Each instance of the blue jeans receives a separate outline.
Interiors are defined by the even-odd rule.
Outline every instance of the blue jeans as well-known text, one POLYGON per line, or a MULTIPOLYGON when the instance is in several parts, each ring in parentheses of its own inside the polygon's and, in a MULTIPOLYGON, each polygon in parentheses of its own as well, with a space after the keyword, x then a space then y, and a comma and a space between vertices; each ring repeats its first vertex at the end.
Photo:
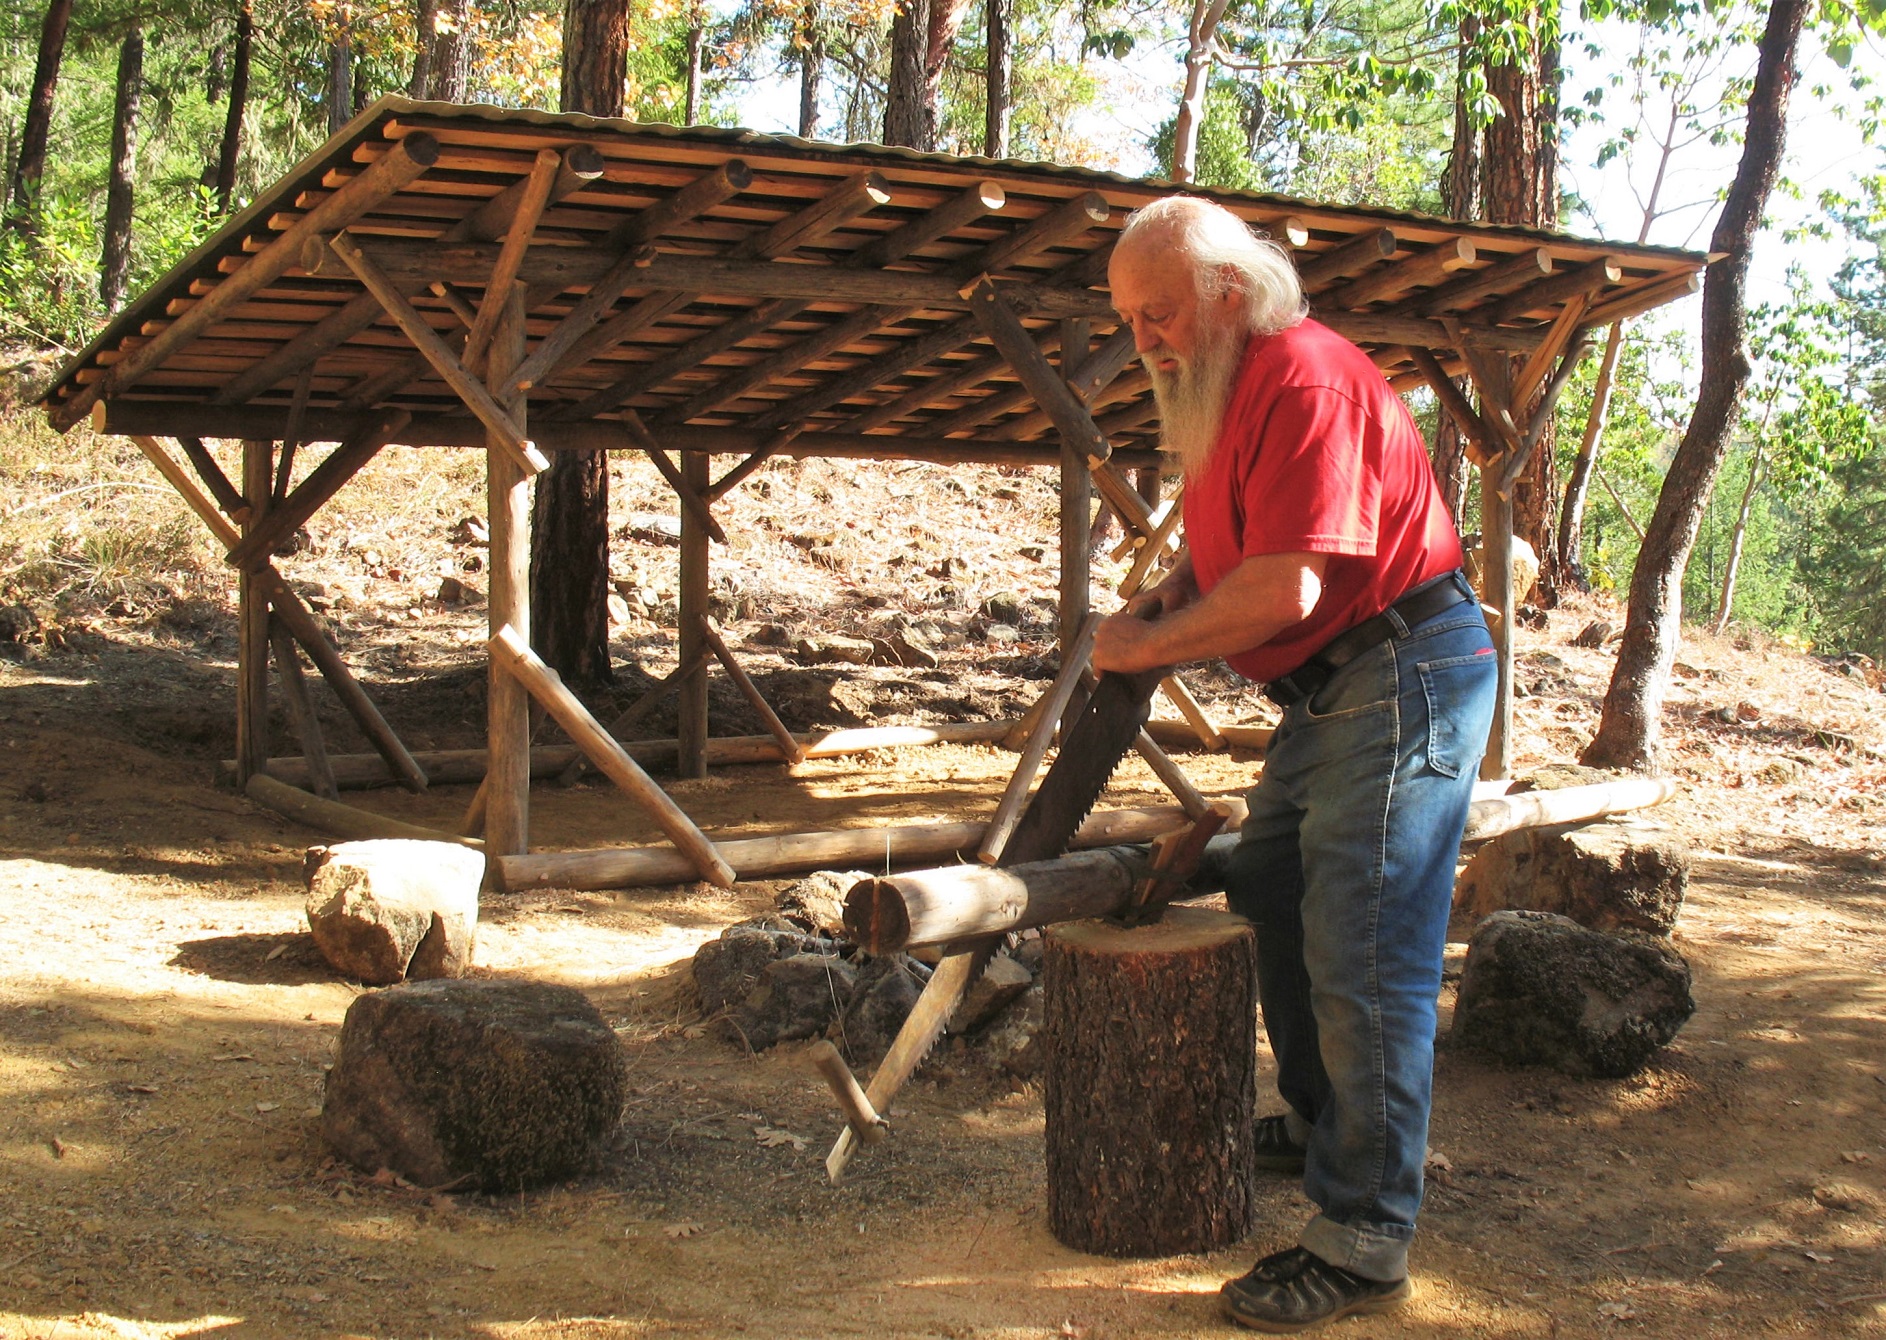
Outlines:
POLYGON ((1496 660, 1478 605, 1469 600, 1439 614, 1358 656, 1314 695, 1289 707, 1271 743, 1226 880, 1229 904, 1256 925, 1260 1000, 1292 1137, 1307 1147, 1304 1189, 1321 1211, 1299 1239, 1303 1248, 1353 1273, 1379 1280, 1401 1279, 1422 1193, 1438 997, 1457 855, 1495 700, 1496 660))

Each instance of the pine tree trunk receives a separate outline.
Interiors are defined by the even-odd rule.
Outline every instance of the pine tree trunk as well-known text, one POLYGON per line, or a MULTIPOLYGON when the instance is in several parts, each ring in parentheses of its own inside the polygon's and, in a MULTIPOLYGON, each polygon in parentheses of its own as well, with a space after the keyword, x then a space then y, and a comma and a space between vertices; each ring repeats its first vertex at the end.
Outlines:
POLYGON ((1780 167, 1786 135, 1786 117, 1807 0, 1773 0, 1760 46, 1759 64, 1749 98, 1743 154, 1712 237, 1710 250, 1725 257, 1708 268, 1703 299, 1701 380, 1697 405, 1667 474, 1634 570, 1626 626, 1597 734, 1580 761, 1592 766, 1652 769, 1658 761, 1660 713, 1680 635, 1683 575, 1709 494, 1727 450, 1750 369, 1746 348, 1746 282, 1752 245, 1780 167))
POLYGON ((532 510, 531 588, 532 644, 542 658, 572 683, 604 683, 612 678, 608 649, 609 541, 607 520, 608 462, 604 451, 555 452, 550 468, 539 476, 532 510))
POLYGON ((42 26, 35 70, 10 191, 11 216, 8 225, 26 233, 34 230, 35 195, 44 172, 57 85, 67 34, 73 0, 51 0, 42 26))
POLYGON ((437 0, 415 0, 414 20, 415 36, 415 53, 407 87, 407 95, 415 100, 427 98, 435 38, 435 27, 438 11, 437 0))
POLYGON ((621 117, 624 107, 627 64, 628 0, 566 0, 561 89, 561 111, 580 112, 601 117, 621 117))
MULTIPOLYGON (((1479 21, 1469 16, 1460 22, 1461 50, 1458 60, 1452 143, 1440 186, 1450 218, 1470 221, 1478 216, 1480 165, 1480 130, 1473 120, 1472 111, 1465 93, 1466 79, 1472 67, 1472 44, 1479 31, 1479 21)), ((1458 530, 1462 525, 1470 477, 1464 434, 1444 406, 1437 406, 1436 430, 1431 462, 1436 482, 1458 530)), ((1464 395, 1472 395, 1472 386, 1463 379, 1456 379, 1464 395)))
POLYGON ((330 135, 338 133, 351 117, 353 101, 352 78, 353 53, 352 49, 351 16, 345 5, 336 8, 335 19, 338 26, 330 45, 328 79, 326 92, 327 108, 327 128, 330 135))
POLYGON ((985 95, 986 103, 984 155, 994 158, 1006 157, 1009 151, 1012 87, 1012 34, 1013 0, 986 0, 986 52, 985 95))
POLYGON ((144 38, 141 29, 134 27, 122 42, 118 67, 111 157, 101 261, 100 296, 107 310, 114 313, 120 309, 128 283, 136 151, 136 126, 143 81, 144 38))
MULTIPOLYGON (((1544 228, 1557 224, 1556 154, 1553 131, 1557 100, 1558 58, 1556 42, 1541 42, 1519 62, 1495 66, 1487 71, 1487 83, 1503 111, 1487 128, 1483 166, 1485 215, 1490 222, 1544 228)), ((1560 488, 1555 460, 1556 436, 1549 425, 1512 488, 1513 535, 1529 542, 1538 557, 1539 571, 1536 593, 1516 593, 1547 606, 1556 605, 1558 584, 1556 530, 1560 488)), ((1557 0, 1545 0, 1533 25, 1535 33, 1543 29, 1557 0)), ((1511 406, 1515 418, 1523 423, 1529 416, 1529 406, 1511 406)))
MULTIPOLYGON (((612 679, 608 652, 609 536, 609 468, 603 451, 570 451, 553 454, 550 467, 538 479, 532 514, 532 645, 552 667, 573 683, 601 683, 612 679)), ((563 111, 615 118, 623 115, 627 67, 628 8, 625 0, 568 0, 565 17, 561 95, 563 111)))
POLYGON ((253 12, 251 0, 242 0, 238 10, 228 106, 218 160, 216 186, 220 213, 229 214, 233 204, 242 130, 246 109, 253 43, 253 12))
POLYGON ((926 99, 927 84, 925 71, 931 5, 946 0, 900 0, 891 25, 891 54, 884 128, 884 144, 927 151, 935 149, 936 126, 933 111, 926 99))
POLYGON ((702 73, 702 53, 704 42, 704 28, 698 19, 690 25, 687 34, 687 64, 684 115, 684 125, 698 124, 699 102, 702 73))
POLYGON ((1075 1250, 1115 1256, 1161 1256, 1213 1250, 1240 1241, 1253 1227, 1253 1122, 1255 1102, 1256 943, 1249 924, 1222 911, 1174 907, 1156 924, 1125 931, 1098 919, 1051 927, 1044 942, 1044 1106, 1049 1230, 1075 1250))
POLYGON ((465 102, 469 91, 470 41, 467 29, 470 18, 470 0, 446 0, 434 14, 426 97, 436 101, 465 102))
POLYGON ((798 133, 801 138, 816 139, 818 129, 820 88, 824 58, 822 37, 817 26, 816 0, 807 0, 801 15, 800 47, 800 75, 798 133))

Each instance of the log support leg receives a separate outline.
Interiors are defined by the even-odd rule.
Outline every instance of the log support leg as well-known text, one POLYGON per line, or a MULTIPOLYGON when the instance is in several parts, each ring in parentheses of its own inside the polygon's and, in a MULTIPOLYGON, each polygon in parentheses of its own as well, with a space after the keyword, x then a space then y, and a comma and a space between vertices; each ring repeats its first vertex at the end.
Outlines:
MULTIPOLYGON (((679 619, 679 662, 696 667, 680 680, 677 729, 679 777, 693 780, 706 776, 706 744, 708 736, 708 683, 704 661, 711 653, 707 632, 709 612, 709 534, 691 512, 684 509, 681 516, 679 619)), ((709 485, 709 461, 706 453, 682 453, 683 481, 699 496, 709 485)))
MULTIPOLYGON (((503 671, 494 660, 489 669, 488 714, 488 764, 483 821, 486 850, 493 857, 525 854, 528 850, 530 751, 530 711, 528 694, 515 677, 503 671)), ((493 431, 487 448, 490 585, 487 608, 493 637, 508 626, 528 641, 530 621, 529 550, 530 478, 502 435, 493 431)), ((489 350, 488 373, 492 385, 504 385, 522 356, 525 332, 521 298, 514 291, 489 350)), ((523 432, 524 402, 522 395, 507 409, 518 436, 523 432)))
POLYGON ((1076 1250, 1110 1256, 1162 1256, 1215 1250, 1240 1241, 1253 1228, 1253 1118, 1255 1097, 1256 942, 1244 919, 1213 910, 1176 907, 1157 923, 1128 930, 1100 920, 1054 926, 1045 937, 1044 1105, 1049 1228, 1060 1242, 1076 1250))
MULTIPOLYGON (((268 694, 269 620, 268 603, 254 575, 245 569, 239 578, 238 601, 237 757, 239 785, 246 785, 250 777, 265 770, 268 757, 268 694)), ((273 488, 273 443, 266 440, 245 440, 242 445, 243 487, 249 519, 244 526, 245 534, 260 526, 267 511, 273 488)))

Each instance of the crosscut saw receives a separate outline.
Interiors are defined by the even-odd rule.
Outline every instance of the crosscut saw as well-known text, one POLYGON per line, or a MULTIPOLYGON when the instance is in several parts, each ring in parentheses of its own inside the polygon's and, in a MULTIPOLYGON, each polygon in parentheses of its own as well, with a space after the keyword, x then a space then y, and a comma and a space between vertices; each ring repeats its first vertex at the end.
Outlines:
MULTIPOLYGON (((998 857, 998 868, 1050 859, 1063 854, 1147 720, 1152 696, 1166 671, 1157 669, 1128 675, 1104 672, 1074 722, 1066 728, 1061 748, 998 857)), ((1002 941, 1001 935, 950 944, 864 1091, 862 1106, 848 1072, 839 1077, 826 1056, 820 1069, 852 1117, 825 1160, 829 1178, 837 1183, 860 1137, 874 1143, 886 1126, 881 1111, 935 1045, 968 990, 985 969, 1002 941)), ((1061 673, 1079 674, 1081 666, 1068 666, 1061 673)))

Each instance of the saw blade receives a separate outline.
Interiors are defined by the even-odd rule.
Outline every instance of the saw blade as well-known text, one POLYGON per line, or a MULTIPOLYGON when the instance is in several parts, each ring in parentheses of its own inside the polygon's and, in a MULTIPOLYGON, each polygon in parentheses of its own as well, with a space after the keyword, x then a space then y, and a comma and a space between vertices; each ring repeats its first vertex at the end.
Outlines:
POLYGON ((1149 713, 1151 697, 1166 671, 1151 670, 1132 675, 1104 673, 1078 718, 1067 731, 1059 751, 997 861, 1002 868, 1047 859, 1063 854, 1096 802, 1117 764, 1134 744, 1149 713))
MULTIPOLYGON (((996 935, 954 945, 943 955, 865 1089, 870 1106, 882 1115, 888 1103, 932 1049, 970 987, 986 969, 1003 937, 996 935)), ((829 1179, 837 1183, 855 1147, 855 1135, 849 1124, 841 1133, 825 1161, 829 1179)))

